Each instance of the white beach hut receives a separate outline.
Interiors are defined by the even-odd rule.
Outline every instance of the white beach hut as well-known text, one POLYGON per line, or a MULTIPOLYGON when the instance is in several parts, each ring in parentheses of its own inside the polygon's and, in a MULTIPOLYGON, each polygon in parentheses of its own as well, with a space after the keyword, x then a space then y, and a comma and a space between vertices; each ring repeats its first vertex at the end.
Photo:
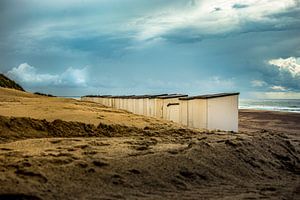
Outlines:
POLYGON ((124 96, 120 96, 119 98, 120 102, 120 108, 118 109, 124 109, 124 96))
POLYGON ((161 96, 165 96, 169 94, 158 94, 156 95, 148 95, 148 97, 144 99, 144 115, 148 116, 155 117, 155 112, 156 102, 156 98, 161 96))
POLYGON ((110 106, 110 97, 106 96, 105 96, 101 98, 101 103, 106 106, 110 106))
POLYGON ((116 108, 116 98, 118 97, 114 96, 109 97, 111 98, 111 106, 112 108, 116 108))
POLYGON ((121 98, 122 97, 118 96, 116 98, 116 107, 117 109, 121 109, 121 98))
POLYGON ((135 114, 144 115, 144 100, 146 97, 147 99, 149 95, 138 95, 140 96, 135 96, 133 97, 134 101, 134 112, 135 114))
POLYGON ((129 95, 125 96, 121 96, 119 97, 120 99, 120 109, 121 109, 125 110, 130 111, 130 99, 135 97, 133 96, 135 95, 129 95))
POLYGON ((195 128, 203 128, 211 130, 218 130, 233 131, 238 132, 238 101, 239 93, 219 93, 221 94, 203 95, 199 96, 187 97, 180 98, 179 110, 180 116, 179 122, 184 125, 195 128))
MULTIPOLYGON (((155 97, 155 117, 160 118, 164 118, 162 119, 170 120, 167 118, 168 108, 170 105, 171 104, 179 103, 179 98, 183 97, 187 97, 189 95, 179 94, 172 94, 164 96, 159 96, 155 97)), ((173 115, 172 118, 174 118, 173 115)), ((169 118, 171 117, 170 115, 169 118)), ((178 113, 179 115, 179 112, 178 113)))
POLYGON ((177 122, 175 123, 180 123, 180 104, 178 103, 170 103, 168 104, 167 105, 166 112, 166 116, 164 118, 170 121, 177 122))
POLYGON ((127 99, 128 103, 128 111, 130 112, 134 112, 134 99, 133 98, 135 97, 132 97, 127 99))
POLYGON ((108 107, 112 107, 112 100, 111 96, 107 96, 109 97, 105 97, 106 101, 107 101, 107 105, 108 107))

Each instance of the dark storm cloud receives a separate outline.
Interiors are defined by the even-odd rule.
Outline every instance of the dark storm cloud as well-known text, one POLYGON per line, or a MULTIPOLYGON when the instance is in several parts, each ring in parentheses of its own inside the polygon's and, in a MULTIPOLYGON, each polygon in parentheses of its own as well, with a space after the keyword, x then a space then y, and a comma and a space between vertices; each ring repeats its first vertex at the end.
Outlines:
POLYGON ((241 5, 240 1, 230 0, 226 1, 220 0, 215 1, 203 0, 184 1, 178 0, 174 1, 158 0, 149 1, 133 0, 120 1, 116 0, 60 1, 56 0, 50 1, 26 0, 28 1, 2 0, 0 4, 0 52, 0 72, 11 74, 14 67, 14 75, 22 81, 29 90, 43 89, 53 93, 62 94, 80 94, 98 92, 115 93, 136 93, 179 92, 195 94, 203 92, 229 91, 256 92, 268 92, 281 86, 289 91, 300 92, 299 77, 270 64, 269 60, 283 58, 300 57, 300 22, 299 1, 286 0, 276 4, 271 0, 254 3, 247 0, 241 5), (22 68, 27 76, 26 80, 21 77, 22 68), (41 78, 49 80, 42 83, 41 78), (84 72, 84 76, 79 76, 80 72, 84 72), (70 89, 73 83, 76 87, 70 89))

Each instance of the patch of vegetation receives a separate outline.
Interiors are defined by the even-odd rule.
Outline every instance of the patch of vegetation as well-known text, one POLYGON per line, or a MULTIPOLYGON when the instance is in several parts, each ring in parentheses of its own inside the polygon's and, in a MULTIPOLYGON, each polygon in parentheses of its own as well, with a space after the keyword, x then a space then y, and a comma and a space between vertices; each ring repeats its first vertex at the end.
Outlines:
POLYGON ((0 75, 0 87, 8 88, 17 89, 15 90, 25 91, 21 86, 14 81, 6 77, 5 75, 1 74, 0 75))
POLYGON ((55 96, 50 94, 46 94, 38 92, 35 92, 34 94, 42 96, 53 97, 57 97, 55 96))

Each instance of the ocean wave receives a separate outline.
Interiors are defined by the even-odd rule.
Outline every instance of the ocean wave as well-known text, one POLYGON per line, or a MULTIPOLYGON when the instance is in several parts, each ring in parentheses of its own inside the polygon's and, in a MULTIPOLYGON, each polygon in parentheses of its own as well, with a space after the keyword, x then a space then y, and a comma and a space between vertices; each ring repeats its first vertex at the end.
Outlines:
POLYGON ((284 107, 272 106, 256 105, 242 105, 238 107, 240 108, 238 109, 248 109, 263 110, 276 111, 293 112, 300 113, 300 108, 298 107, 284 107))

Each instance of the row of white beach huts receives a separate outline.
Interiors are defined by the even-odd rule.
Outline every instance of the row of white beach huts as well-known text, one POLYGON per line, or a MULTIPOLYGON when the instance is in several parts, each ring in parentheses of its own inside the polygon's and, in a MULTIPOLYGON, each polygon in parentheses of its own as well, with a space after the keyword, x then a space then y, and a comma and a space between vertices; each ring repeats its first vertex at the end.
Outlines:
POLYGON ((238 131, 238 101, 239 93, 220 93, 218 94, 203 95, 195 96, 191 96, 180 94, 141 95, 119 96, 104 95, 92 96, 85 96, 81 97, 82 100, 95 102, 118 109, 123 109, 136 114, 159 118, 172 121, 189 127, 213 130, 238 131))

